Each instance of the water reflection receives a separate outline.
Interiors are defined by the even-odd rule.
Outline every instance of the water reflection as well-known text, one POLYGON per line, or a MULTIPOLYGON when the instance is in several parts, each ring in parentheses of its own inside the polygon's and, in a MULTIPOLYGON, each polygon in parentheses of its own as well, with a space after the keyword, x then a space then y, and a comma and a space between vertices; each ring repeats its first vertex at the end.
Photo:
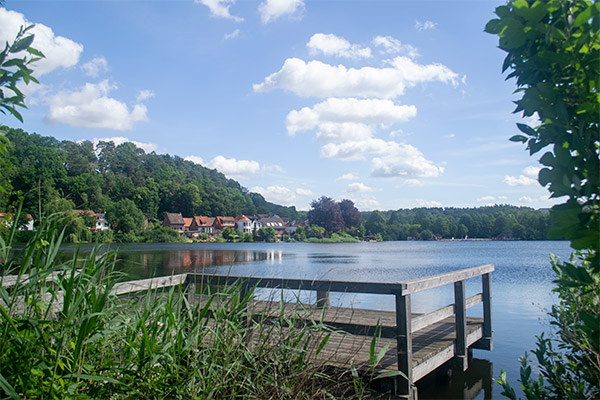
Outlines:
POLYGON ((469 360, 469 368, 464 372, 458 368, 442 366, 439 370, 426 376, 417 383, 419 399, 458 399, 471 400, 476 398, 493 399, 493 365, 490 361, 482 359, 473 358, 469 360))

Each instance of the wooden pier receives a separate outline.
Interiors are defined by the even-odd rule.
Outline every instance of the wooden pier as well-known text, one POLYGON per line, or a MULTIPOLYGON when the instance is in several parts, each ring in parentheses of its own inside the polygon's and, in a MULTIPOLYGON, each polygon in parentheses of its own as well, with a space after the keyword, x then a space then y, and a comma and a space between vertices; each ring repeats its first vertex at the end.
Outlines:
MULTIPOLYGON (((376 345, 375 354, 387 349, 376 368, 377 372, 396 373, 394 390, 398 395, 411 399, 417 399, 415 383, 452 359, 464 370, 468 369, 469 350, 473 348, 492 350, 491 275, 495 266, 489 264, 434 276, 400 282, 363 282, 232 276, 191 273, 118 283, 111 291, 118 295, 181 285, 184 292, 195 301, 202 301, 198 287, 204 286, 239 285, 242 291, 258 288, 316 291, 316 302, 312 305, 302 305, 300 314, 294 303, 284 303, 284 309, 307 321, 318 321, 331 328, 329 339, 318 353, 317 359, 337 366, 361 368, 370 365, 370 348, 374 334, 379 336, 376 345), (395 297, 395 311, 370 310, 331 306, 329 297, 331 292, 388 295, 395 297), (454 303, 425 314, 412 313, 411 295, 446 285, 454 285, 454 303), (465 294, 465 281, 478 277, 481 281, 481 292, 467 298, 465 294), (482 318, 467 317, 467 309, 482 303, 482 318)), ((264 316, 281 308, 281 303, 256 300, 249 304, 249 316, 257 312, 264 316)), ((9 279, 4 281, 2 286, 11 286, 17 283, 9 279)))

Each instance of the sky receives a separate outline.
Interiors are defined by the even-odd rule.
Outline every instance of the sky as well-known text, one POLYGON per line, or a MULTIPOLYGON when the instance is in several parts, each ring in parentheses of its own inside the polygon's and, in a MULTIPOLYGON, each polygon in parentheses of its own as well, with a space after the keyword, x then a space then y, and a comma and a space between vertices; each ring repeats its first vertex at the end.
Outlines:
POLYGON ((501 1, 307 0, 102 0, 58 1, 6 0, 0 11, 0 44, 13 40, 20 26, 35 23, 33 46, 47 56, 33 67, 41 84, 24 86, 28 108, 22 111, 24 123, 0 113, 0 123, 63 140, 112 140, 117 144, 129 140, 148 152, 175 155, 217 170, 274 203, 309 210, 310 202, 324 195, 338 200, 351 198, 361 211, 422 207, 473 207, 504 203, 543 209, 556 203, 537 181, 539 155, 531 158, 523 145, 507 140, 518 132, 516 122, 537 123, 514 114, 515 80, 506 81, 501 71, 504 53, 497 48, 497 38, 483 31, 501 1))

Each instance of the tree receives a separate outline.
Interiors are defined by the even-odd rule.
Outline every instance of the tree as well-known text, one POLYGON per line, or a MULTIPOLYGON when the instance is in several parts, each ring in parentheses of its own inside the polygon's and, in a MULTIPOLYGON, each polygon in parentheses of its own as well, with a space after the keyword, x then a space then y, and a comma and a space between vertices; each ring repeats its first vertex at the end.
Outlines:
POLYGON ((270 227, 262 227, 258 232, 258 237, 260 241, 269 242, 276 242, 276 232, 274 228, 270 227))
POLYGON ((105 217, 115 232, 121 232, 125 234, 130 233, 135 233, 139 232, 143 229, 145 218, 142 212, 137 207, 133 201, 128 199, 121 199, 110 206, 106 211, 105 217))
MULTIPOLYGON (((514 113, 522 112, 525 117, 538 116, 539 124, 533 127, 526 124, 517 124, 520 134, 512 136, 511 141, 526 143, 531 156, 546 148, 539 162, 544 166, 538 177, 540 184, 548 187, 552 198, 567 197, 565 202, 552 208, 551 217, 554 223, 550 233, 554 237, 566 237, 576 251, 569 262, 552 259, 552 265, 557 277, 554 290, 559 300, 550 313, 552 324, 557 328, 557 340, 551 340, 540 335, 535 351, 540 373, 538 380, 531 377, 531 368, 525 356, 521 361, 521 385, 527 398, 600 398, 600 267, 598 261, 598 248, 600 243, 599 130, 600 102, 598 96, 598 63, 600 51, 600 3, 586 0, 553 0, 549 1, 513 0, 495 9, 498 18, 487 22, 486 31, 499 36, 499 47, 507 53, 502 71, 511 70, 507 78, 516 78, 517 90, 521 95, 514 113)), ((501 381, 506 397, 517 398, 503 371, 501 381)))
POLYGON ((344 222, 339 204, 329 197, 323 196, 316 200, 311 201, 311 209, 308 213, 308 220, 311 225, 317 225, 323 227, 328 232, 335 232, 344 229, 344 222))
POLYGON ((35 26, 31 25, 26 27, 21 27, 12 45, 7 42, 4 49, 0 54, 0 110, 4 115, 7 111, 20 121, 23 122, 21 114, 17 111, 16 107, 27 108, 24 102, 25 96, 17 85, 22 81, 27 85, 31 82, 40 83, 33 75, 33 70, 28 67, 45 56, 42 53, 31 46, 35 35, 27 33, 35 26), (20 58, 15 55, 24 51, 28 54, 20 58))
POLYGON ((339 206, 342 216, 344 223, 345 228, 352 228, 352 227, 356 228, 360 226, 361 222, 361 216, 358 210, 352 201, 348 199, 344 199, 339 202, 339 206))
POLYGON ((225 227, 222 232, 222 238, 228 241, 232 241, 235 239, 236 233, 235 229, 234 229, 230 227, 225 227))

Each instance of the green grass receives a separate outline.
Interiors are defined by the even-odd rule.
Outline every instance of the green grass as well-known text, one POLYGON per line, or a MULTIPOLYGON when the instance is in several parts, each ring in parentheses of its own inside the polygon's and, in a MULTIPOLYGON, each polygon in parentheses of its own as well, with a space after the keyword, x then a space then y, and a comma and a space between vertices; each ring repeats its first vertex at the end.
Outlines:
POLYGON ((26 246, 18 252, 11 249, 13 231, 0 240, 0 270, 2 277, 15 274, 21 280, 15 286, 0 287, 0 393, 2 398, 85 399, 219 399, 242 398, 273 399, 366 398, 369 392, 355 372, 327 366, 315 360, 314 342, 319 352, 328 339, 329 331, 321 323, 301 324, 283 310, 283 298, 277 315, 248 315, 248 304, 253 298, 252 291, 244 295, 238 286, 222 288, 216 291, 208 287, 200 288, 195 298, 203 301, 190 301, 180 286, 164 291, 151 291, 133 296, 119 297, 111 293, 111 287, 124 277, 114 269, 118 253, 102 253, 96 250, 82 258, 77 251, 68 262, 60 263, 55 260, 63 240, 61 216, 54 216, 41 225, 26 246))

